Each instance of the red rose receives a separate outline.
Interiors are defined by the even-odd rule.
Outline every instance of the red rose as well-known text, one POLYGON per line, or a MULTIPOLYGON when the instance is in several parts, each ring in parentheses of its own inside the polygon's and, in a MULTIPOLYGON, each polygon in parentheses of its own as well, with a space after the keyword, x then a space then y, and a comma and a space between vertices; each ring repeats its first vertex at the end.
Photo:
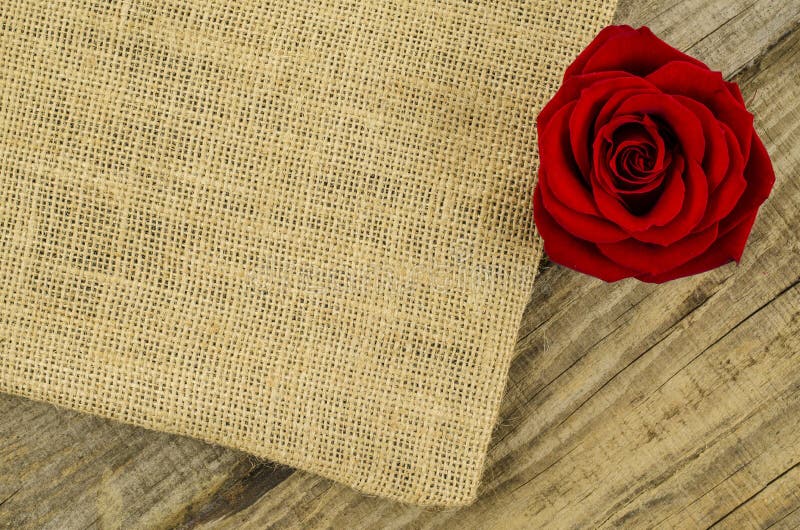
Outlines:
POLYGON ((611 26, 603 30, 567 70, 561 87, 536 120, 541 163, 534 197, 534 217, 548 255, 555 262, 610 282, 629 277, 656 283, 709 270, 733 260, 739 261, 757 212, 774 184, 774 173, 767 152, 753 128, 753 117, 746 109, 739 87, 698 61, 662 42, 646 27, 611 26))

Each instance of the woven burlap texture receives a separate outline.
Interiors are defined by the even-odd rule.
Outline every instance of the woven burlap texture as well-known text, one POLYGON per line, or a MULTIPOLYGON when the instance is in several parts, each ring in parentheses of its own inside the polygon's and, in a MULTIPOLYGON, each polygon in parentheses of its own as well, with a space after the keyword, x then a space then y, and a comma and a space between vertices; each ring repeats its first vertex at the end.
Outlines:
POLYGON ((153 429, 196 437, 329 477, 369 493, 420 504, 463 505, 475 497, 523 311, 531 289, 540 251, 533 229, 530 202, 537 163, 534 122, 537 111, 558 86, 563 69, 613 16, 614 0, 353 1, 287 0, 3 0, 0 4, 0 283, 0 390, 153 429))

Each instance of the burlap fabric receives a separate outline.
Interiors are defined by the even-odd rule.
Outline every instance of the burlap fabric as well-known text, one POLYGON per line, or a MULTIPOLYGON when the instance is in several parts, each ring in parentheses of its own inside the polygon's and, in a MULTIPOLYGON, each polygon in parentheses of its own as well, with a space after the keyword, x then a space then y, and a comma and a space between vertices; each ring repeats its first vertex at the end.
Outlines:
POLYGON ((0 4, 0 282, 0 390, 155 429, 197 437, 330 477, 367 492, 421 504, 461 505, 475 496, 523 309, 531 288, 539 255, 529 206, 536 167, 534 118, 545 99, 555 91, 564 68, 612 16, 614 0, 351 1, 301 0, 3 0, 0 4))

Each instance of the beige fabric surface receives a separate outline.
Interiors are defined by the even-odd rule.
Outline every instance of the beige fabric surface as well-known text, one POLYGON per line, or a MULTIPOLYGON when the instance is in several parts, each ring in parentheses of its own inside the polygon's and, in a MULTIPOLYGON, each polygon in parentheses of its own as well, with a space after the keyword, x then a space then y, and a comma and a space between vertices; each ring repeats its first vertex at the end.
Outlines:
POLYGON ((530 202, 536 167, 534 117, 555 90, 565 67, 613 15, 614 0, 352 1, 298 0, 2 0, 0 12, 0 390, 149 428, 201 438, 329 477, 369 493, 421 504, 462 505, 475 497, 524 306, 531 289, 540 250, 533 232, 530 202))

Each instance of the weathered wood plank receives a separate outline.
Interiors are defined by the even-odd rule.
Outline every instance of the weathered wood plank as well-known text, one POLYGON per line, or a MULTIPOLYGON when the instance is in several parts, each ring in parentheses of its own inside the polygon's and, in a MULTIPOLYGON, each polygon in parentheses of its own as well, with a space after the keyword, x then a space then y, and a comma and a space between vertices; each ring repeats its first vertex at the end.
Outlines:
POLYGON ((174 517, 223 483, 243 458, 241 454, 193 440, 151 432, 11 396, 0 395, 0 527, 21 528, 152 527, 174 517))
POLYGON ((93 527, 354 528, 386 527, 643 526, 795 527, 800 525, 800 253, 798 238, 800 191, 800 90, 795 84, 800 65, 800 2, 676 0, 621 1, 617 22, 650 25, 658 34, 740 81, 779 172, 775 191, 759 217, 742 264, 661 286, 643 285, 631 280, 610 286, 556 266, 544 265, 520 330, 518 350, 488 460, 483 493, 476 505, 460 510, 426 510, 368 497, 310 474, 257 462, 245 455, 192 440, 137 429, 8 396, 0 396, 0 525, 63 528, 93 527))

